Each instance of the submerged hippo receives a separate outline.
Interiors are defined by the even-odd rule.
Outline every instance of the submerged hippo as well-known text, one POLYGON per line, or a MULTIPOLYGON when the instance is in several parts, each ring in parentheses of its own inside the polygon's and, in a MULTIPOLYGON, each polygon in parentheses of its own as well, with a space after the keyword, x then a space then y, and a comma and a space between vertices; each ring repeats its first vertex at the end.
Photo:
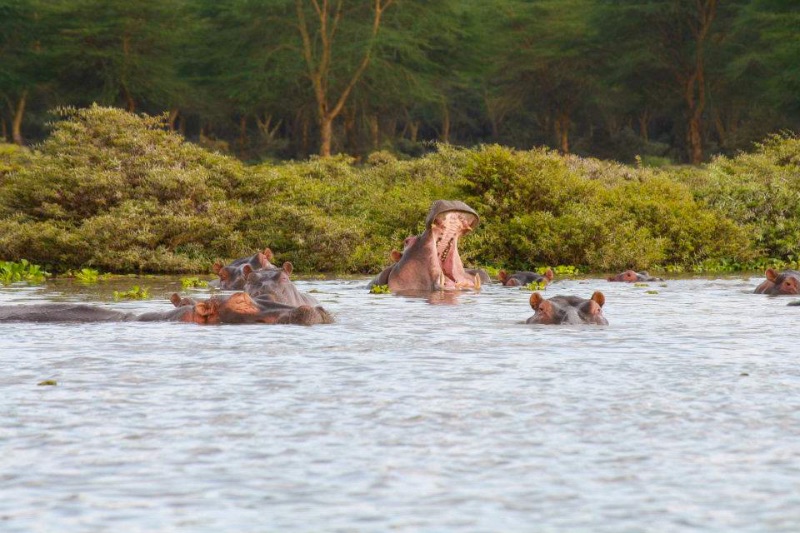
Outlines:
POLYGON ((273 258, 273 253, 270 248, 266 248, 262 251, 251 256, 235 260, 228 265, 224 265, 219 261, 214 263, 212 270, 219 276, 219 280, 214 280, 210 285, 223 290, 241 290, 244 286, 245 281, 244 266, 247 265, 252 269, 256 269, 277 268, 270 262, 273 258))
POLYGON ((452 290, 461 289, 479 289, 481 283, 479 275, 470 275, 466 273, 459 255, 457 246, 459 238, 475 229, 480 221, 477 213, 463 202, 455 201, 437 200, 431 207, 425 222, 426 230, 413 241, 390 271, 387 278, 387 283, 391 292, 452 290))
MULTIPOLYGON (((252 323, 275 324, 300 324, 304 325, 332 323, 332 317, 321 307, 314 307, 306 305, 292 306, 272 302, 256 301, 245 293, 240 292, 229 295, 216 296, 190 304, 179 306, 167 311, 149 312, 138 315, 85 304, 56 303, 0 307, 0 322, 42 322, 81 323, 137 321, 151 322, 156 321, 170 321, 203 324, 233 324, 252 323)), ((171 301, 181 303, 181 298, 175 294, 171 301)))
POLYGON ((754 293, 758 294, 779 295, 795 295, 800 294, 800 272, 793 270, 785 270, 778 272, 772 268, 768 268, 765 273, 767 279, 755 289, 754 293))
POLYGON ((243 273, 245 277, 244 291, 254 298, 262 300, 270 300, 274 302, 294 306, 307 305, 316 306, 320 303, 313 297, 298 290, 289 277, 293 269, 292 262, 285 262, 281 268, 275 268, 254 270, 248 265, 243 266, 243 273))
POLYGON ((532 294, 529 300, 535 314, 526 321, 527 324, 546 324, 550 325, 561 324, 584 324, 609 325, 601 310, 605 302, 604 294, 596 290, 589 299, 572 296, 555 296, 546 300, 540 293, 536 292, 532 294))
POLYGON ((649 273, 645 271, 637 272, 633 270, 627 270, 623 272, 608 278, 608 281, 617 282, 649 282, 664 281, 663 278, 654 277, 649 275, 649 273))
POLYGON ((504 286, 525 286, 531 283, 542 283, 547 284, 554 279, 554 274, 552 269, 548 268, 544 275, 529 271, 518 271, 513 274, 509 275, 505 270, 501 270, 498 274, 498 278, 504 286))

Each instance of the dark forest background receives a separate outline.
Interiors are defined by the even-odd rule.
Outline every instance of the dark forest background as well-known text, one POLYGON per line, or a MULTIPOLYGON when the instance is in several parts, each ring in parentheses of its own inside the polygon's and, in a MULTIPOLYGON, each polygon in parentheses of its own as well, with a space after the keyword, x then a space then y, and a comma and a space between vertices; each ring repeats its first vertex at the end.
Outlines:
POLYGON ((771 132, 800 129, 800 2, 793 0, 377 0, 0 0, 0 136, 18 144, 38 142, 47 136, 54 107, 85 107, 94 102, 150 114, 167 114, 169 126, 189 139, 250 161, 304 158, 312 154, 346 153, 359 157, 381 149, 414 156, 427 152, 434 141, 470 146, 490 142, 523 149, 544 145, 564 152, 630 161, 639 155, 646 164, 697 163, 748 148, 771 132))

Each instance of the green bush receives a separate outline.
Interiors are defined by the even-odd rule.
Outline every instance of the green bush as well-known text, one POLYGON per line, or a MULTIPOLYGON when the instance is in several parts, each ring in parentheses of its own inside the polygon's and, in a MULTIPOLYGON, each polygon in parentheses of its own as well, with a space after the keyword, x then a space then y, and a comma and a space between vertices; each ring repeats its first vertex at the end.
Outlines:
POLYGON ((718 211, 747 229, 750 238, 760 254, 768 257, 783 258, 800 256, 800 138, 793 135, 783 134, 770 136, 752 152, 734 157, 718 157, 711 163, 706 181, 698 189, 698 196, 718 211))
POLYGON ((582 271, 657 268, 673 271, 724 271, 798 259, 800 236, 800 140, 790 136, 771 137, 752 154, 716 159, 707 169, 690 167, 635 167, 538 149, 519 152, 495 145, 468 150, 444 146, 418 159, 398 159, 385 152, 376 152, 361 167, 345 156, 246 166, 234 159, 204 150, 165 130, 164 120, 96 106, 85 109, 64 111, 51 136, 33 152, 15 150, 13 158, 0 151, 0 258, 16 261, 22 257, 57 270, 91 268, 114 272, 207 272, 213 261, 247 256, 268 246, 276 253, 276 262, 293 261, 296 271, 375 273, 388 264, 388 253, 410 235, 421 233, 429 206, 436 199, 463 199, 481 215, 481 226, 461 243, 461 254, 466 264, 529 270, 547 265, 572 265, 582 271))

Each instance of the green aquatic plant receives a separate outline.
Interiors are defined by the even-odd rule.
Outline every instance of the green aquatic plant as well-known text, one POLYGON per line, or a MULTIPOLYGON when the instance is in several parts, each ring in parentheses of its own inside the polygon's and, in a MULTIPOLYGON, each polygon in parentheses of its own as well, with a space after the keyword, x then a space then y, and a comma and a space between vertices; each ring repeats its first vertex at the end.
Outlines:
POLYGON ((114 291, 113 295, 115 300, 127 299, 132 300, 140 300, 149 298, 149 291, 147 288, 136 285, 127 291, 114 291))
POLYGON ((648 283, 644 283, 640 282, 638 283, 634 283, 634 287, 647 287, 649 286, 648 283))
POLYGON ((545 290, 547 286, 547 281, 540 281, 538 282, 534 281, 526 285, 521 288, 523 290, 527 290, 532 292, 537 291, 545 290))
POLYGON ((200 279, 196 277, 190 277, 188 278, 181 278, 181 285, 183 290, 194 288, 208 288, 208 282, 200 279))
POLYGON ((40 283, 44 282, 49 273, 45 271, 38 265, 32 264, 25 259, 23 259, 18 262, 0 261, 0 283, 5 285, 17 282, 40 283))
MULTIPOLYGON (((571 265, 559 265, 551 268, 555 275, 564 276, 574 276, 580 274, 579 268, 571 265)), ((549 267, 541 267, 537 269, 538 273, 543 275, 549 267)))
POLYGON ((390 294, 391 292, 388 286, 389 285, 375 285, 370 289, 370 293, 373 294, 390 294))
POLYGON ((74 277, 78 282, 86 284, 95 283, 100 279, 99 271, 89 268, 82 268, 80 271, 74 272, 74 277))
POLYGON ((653 294, 651 295, 659 294, 659 291, 657 290, 650 290, 646 291, 646 294, 653 294))
POLYGON ((57 381, 55 380, 48 379, 37 383, 37 386, 57 386, 57 381))

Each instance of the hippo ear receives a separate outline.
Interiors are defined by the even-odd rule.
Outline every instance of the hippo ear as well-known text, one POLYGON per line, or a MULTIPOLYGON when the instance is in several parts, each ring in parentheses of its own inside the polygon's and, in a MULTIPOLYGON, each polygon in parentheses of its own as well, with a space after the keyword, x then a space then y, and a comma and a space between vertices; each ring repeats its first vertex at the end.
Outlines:
POLYGON ((595 302, 601 307, 603 306, 605 302, 605 298, 602 292, 598 291, 596 291, 591 295, 591 300, 595 302))
POLYGON ((271 249, 266 247, 262 253, 266 257, 268 261, 271 261, 273 259, 274 255, 271 249))
POLYGON ((225 268, 221 268, 217 273, 221 281, 226 281, 230 278, 230 274, 229 270, 225 268))
POLYGON ((258 262, 260 266, 260 268, 268 268, 272 265, 271 264, 268 257, 263 253, 259 252, 257 255, 258 262))
POLYGON ((775 280, 778 276, 779 275, 777 271, 772 268, 768 268, 765 273, 766 277, 768 281, 774 282, 775 280))
POLYGON ((179 307, 180 306, 181 298, 179 294, 177 293, 173 293, 170 297, 171 302, 175 307, 179 307))
POLYGON ((500 270, 498 274, 498 279, 503 283, 505 283, 507 281, 508 277, 508 275, 506 271, 504 270, 500 270))
POLYGON ((392 250, 390 253, 390 259, 395 262, 400 262, 398 261, 402 258, 402 254, 400 251, 396 250, 392 250))
POLYGON ((554 273, 552 269, 550 268, 549 268, 545 271, 544 276, 548 281, 552 281, 554 278, 554 273))
POLYGON ((531 296, 529 300, 531 306, 534 311, 536 311, 544 299, 540 293, 538 292, 534 292, 531 296))
POLYGON ((291 274, 293 270, 293 266, 292 263, 287 261, 283 265, 283 269, 287 274, 291 274))
POLYGON ((224 265, 221 262, 217 261, 212 265, 212 269, 215 274, 219 274, 220 270, 222 269, 224 265))
POLYGON ((249 264, 244 264, 242 267, 242 273, 245 278, 246 278, 254 271, 251 265, 249 264))

